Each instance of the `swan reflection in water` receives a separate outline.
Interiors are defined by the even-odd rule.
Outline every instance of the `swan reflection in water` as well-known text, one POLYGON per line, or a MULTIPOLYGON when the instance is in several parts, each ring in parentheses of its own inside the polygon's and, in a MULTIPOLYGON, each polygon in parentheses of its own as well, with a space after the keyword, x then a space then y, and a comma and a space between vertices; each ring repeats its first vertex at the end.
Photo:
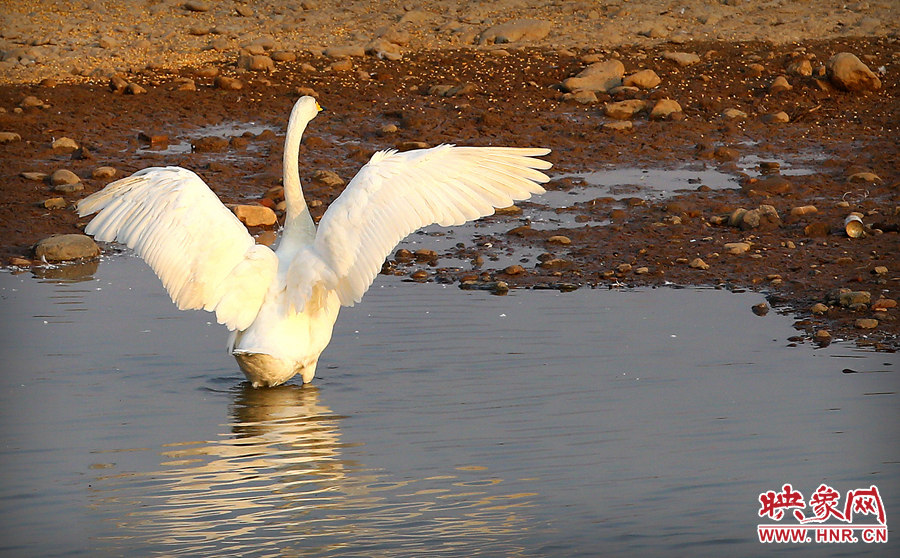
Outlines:
POLYGON ((116 472, 106 468, 93 485, 93 509, 109 520, 97 543, 115 552, 138 551, 183 554, 208 554, 226 550, 244 555, 270 555, 324 552, 336 556, 388 552, 392 556, 447 552, 454 554, 498 553, 509 556, 524 555, 522 541, 535 493, 502 493, 502 480, 492 476, 482 467, 462 467, 440 477, 390 479, 386 471, 373 471, 343 457, 339 426, 342 419, 321 402, 319 389, 313 386, 286 385, 264 390, 254 389, 247 383, 235 389, 231 423, 217 441, 167 443, 162 450, 159 472, 116 472))

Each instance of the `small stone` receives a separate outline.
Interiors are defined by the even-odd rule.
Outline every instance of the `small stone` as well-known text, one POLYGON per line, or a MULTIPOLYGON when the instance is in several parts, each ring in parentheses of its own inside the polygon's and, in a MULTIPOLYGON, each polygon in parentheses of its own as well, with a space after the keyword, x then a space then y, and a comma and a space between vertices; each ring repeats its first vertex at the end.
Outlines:
POLYGON ((36 258, 43 261, 54 262, 93 258, 99 256, 100 252, 99 246, 88 236, 81 234, 64 234, 49 237, 42 240, 35 245, 34 252, 36 258))
POLYGON ((572 241, 569 237, 562 235, 555 235, 548 238, 546 242, 553 244, 569 245, 572 241))
POLYGON ((215 87, 225 90, 231 90, 233 91, 240 90, 243 88, 243 84, 240 79, 224 76, 216 76, 214 83, 215 87))
POLYGON ((38 98, 34 96, 28 96, 24 97, 20 103, 20 107, 25 108, 44 108, 48 106, 43 101, 38 98))
POLYGON ((821 329, 815 332, 814 337, 816 342, 822 344, 826 344, 830 343, 832 336, 828 330, 821 329))
POLYGON ((50 210, 59 209, 63 209, 67 207, 67 203, 63 197, 53 197, 45 200, 42 204, 46 209, 52 209, 50 210))
POLYGON ((292 62, 296 60, 297 56, 294 52, 284 51, 276 51, 271 54, 271 59, 276 62, 292 62))
POLYGON ((62 137, 53 141, 51 145, 54 150, 67 151, 73 151, 79 148, 78 144, 70 138, 66 137, 62 137))
POLYGON ((853 183, 879 183, 883 181, 879 176, 874 173, 870 172, 858 172, 848 176, 847 181, 853 183))
POLYGON ((331 64, 329 67, 332 71, 343 72, 350 71, 353 67, 353 62, 348 58, 346 59, 339 60, 331 64))
POLYGON ((342 187, 346 182, 335 172, 328 170, 321 169, 314 172, 312 179, 313 184, 334 188, 342 187))
POLYGON ((59 169, 50 174, 50 184, 54 186, 65 185, 70 185, 78 183, 82 180, 72 171, 65 169, 59 169))
POLYGON ((766 114, 761 117, 762 122, 769 124, 787 123, 790 122, 790 118, 788 114, 784 111, 780 111, 775 113, 766 114))
POLYGON ((26 172, 19 173, 21 177, 27 180, 41 182, 47 180, 48 176, 46 173, 25 171, 26 172))
POLYGON ((844 292, 839 294, 837 299, 839 304, 843 307, 849 307, 855 304, 863 304, 868 305, 871 300, 871 294, 867 291, 851 291, 849 292, 844 292))
POLYGON ((885 298, 881 297, 872 304, 871 309, 875 311, 879 311, 883 312, 889 309, 896 308, 899 303, 894 299, 885 298))
POLYGON ((829 235, 831 231, 830 224, 825 222, 815 222, 811 223, 804 228, 804 234, 809 237, 824 237, 829 235))
POLYGON ((732 108, 728 108, 723 111, 722 114, 723 117, 731 119, 743 118, 747 118, 748 114, 738 109, 732 108))
POLYGON ((746 242, 736 242, 734 243, 728 243, 724 244, 723 249, 730 254, 735 255, 739 255, 745 253, 750 249, 751 245, 746 242))
POLYGON ((785 76, 778 76, 772 83, 769 88, 769 93, 775 93, 792 90, 794 88, 790 84, 785 76))
POLYGON ((515 216, 520 215, 524 212, 520 206, 513 205, 503 208, 496 208, 494 214, 498 216, 515 216))
POLYGON ((632 99, 618 102, 608 103, 604 105, 604 113, 611 118, 622 120, 630 119, 635 115, 648 107, 643 100, 632 99))
POLYGON ((398 127, 394 124, 385 124, 379 128, 379 135, 385 135, 397 133, 399 131, 398 127))
POLYGON ((840 89, 847 91, 856 91, 877 90, 881 88, 881 80, 861 61, 853 53, 843 52, 832 56, 826 64, 826 75, 831 83, 840 89))
POLYGON ((690 261, 689 267, 696 269, 706 270, 710 268, 709 264, 705 263, 702 259, 698 257, 690 261))
POLYGON ((238 58, 237 67, 240 68, 253 71, 260 71, 273 72, 275 69, 274 61, 268 55, 242 55, 238 58))
POLYGON ((637 275, 642 275, 647 274, 650 272, 649 267, 643 266, 635 269, 634 272, 637 275))
POLYGON ((573 101, 582 104, 592 104, 598 102, 596 94, 592 91, 584 89, 580 89, 570 93, 565 93, 562 98, 565 101, 573 101))
POLYGON ((765 316, 769 311, 769 307, 767 303, 763 302, 752 306, 753 313, 759 316, 765 316))
POLYGON ((681 52, 673 52, 667 51, 662 53, 662 58, 674 62, 680 66, 684 67, 701 61, 700 57, 697 54, 681 52))
POLYGON ((812 205, 801 206, 793 207, 790 212, 791 215, 797 217, 801 216, 808 215, 816 214, 818 211, 816 207, 812 205))
POLYGON ((139 85, 135 83, 128 83, 123 92, 128 95, 135 95, 142 94, 146 93, 146 89, 139 85))
POLYGON ((438 258, 438 254, 434 250, 428 249, 417 249, 413 254, 416 261, 423 262, 427 262, 436 261, 438 258))
POLYGON ((210 9, 209 5, 205 2, 198 0, 190 0, 183 5, 184 9, 188 11, 195 12, 206 12, 210 9))
POLYGON ((525 269, 520 265, 515 264, 508 267, 504 269, 504 273, 508 275, 519 275, 525 272, 525 269))
POLYGON ((625 263, 623 263, 616 266, 616 271, 623 274, 626 273, 631 272, 633 267, 631 264, 625 263))
POLYGON ((854 325, 858 329, 873 329, 877 327, 879 323, 878 319, 870 318, 860 318, 855 321, 854 325))
POLYGON ((786 72, 790 75, 802 76, 807 77, 812 75, 812 66, 810 60, 806 58, 792 60, 785 68, 786 72))
POLYGON ((669 99, 660 99, 654 106, 650 113, 650 119, 655 120, 673 119, 674 115, 682 113, 682 108, 676 101, 669 99))
POLYGON ((633 123, 629 120, 619 120, 612 122, 605 123, 601 126, 605 130, 616 132, 629 131, 633 129, 634 127, 633 123))
POLYGON ((0 132, 0 144, 4 144, 11 143, 17 141, 21 141, 21 137, 18 133, 10 132, 0 132))
POLYGON ((810 308, 810 312, 816 315, 821 315, 827 313, 828 309, 828 306, 822 303, 816 303, 810 308))
POLYGON ((241 205, 235 205, 230 208, 238 219, 248 227, 265 226, 269 226, 274 225, 277 221, 276 215, 272 209, 261 205, 245 204, 241 205))
POLYGON ((251 17, 255 14, 253 10, 250 6, 238 4, 235 8, 235 12, 239 15, 243 17, 251 17))
POLYGON ((412 252, 407 249, 402 248, 395 251, 394 257, 397 261, 402 262, 407 262, 412 261, 413 257, 412 252))
POLYGON ((885 266, 876 266, 872 271, 873 274, 878 275, 884 275, 888 273, 888 268, 885 266))
POLYGON ((335 59, 343 59, 353 57, 365 57, 365 48, 361 46, 333 46, 326 48, 323 52, 324 56, 335 59))
POLYGON ((578 74, 563 81, 562 85, 565 90, 572 92, 579 90, 585 90, 597 92, 606 92, 615 87, 622 85, 622 79, 625 70, 623 63, 614 59, 592 64, 585 68, 578 74))
POLYGON ((551 23, 547 21, 531 19, 518 19, 490 27, 482 32, 478 38, 478 44, 482 45, 487 44, 496 44, 526 41, 537 41, 542 39, 548 35, 551 29, 551 23))
POLYGON ((197 153, 220 152, 228 148, 229 144, 229 140, 225 138, 216 136, 207 136, 192 141, 191 144, 192 151, 197 153))
POLYGON ((168 135, 154 132, 138 132, 138 140, 144 143, 150 144, 152 146, 161 146, 169 144, 169 139, 168 135))
POLYGON ((82 191, 84 190, 84 184, 80 182, 75 183, 71 183, 61 184, 54 186, 53 191, 60 193, 69 194, 82 191))
POLYGON ((746 193, 753 191, 769 194, 784 195, 792 191, 794 185, 786 178, 779 174, 771 174, 763 177, 757 180, 747 182, 742 185, 742 190, 746 193))
POLYGON ((429 275, 427 271, 419 269, 421 270, 417 270, 410 274, 411 278, 418 281, 422 281, 427 279, 429 275))
POLYGON ((655 71, 649 69, 645 69, 634 73, 624 78, 623 84, 627 86, 632 86, 644 89, 651 89, 659 85, 662 81, 655 71))
POLYGON ((32 261, 28 259, 15 256, 9 258, 8 262, 10 266, 21 267, 29 267, 32 265, 32 261))
POLYGON ((735 149, 723 146, 720 146, 715 149, 713 154, 716 159, 722 161, 732 161, 736 160, 740 158, 740 152, 735 149))

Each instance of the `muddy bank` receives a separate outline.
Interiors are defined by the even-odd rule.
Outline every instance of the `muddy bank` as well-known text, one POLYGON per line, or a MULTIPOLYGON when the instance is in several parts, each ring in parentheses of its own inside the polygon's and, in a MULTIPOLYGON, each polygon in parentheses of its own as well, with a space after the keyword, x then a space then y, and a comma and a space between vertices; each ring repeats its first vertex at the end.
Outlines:
MULTIPOLYGON (((497 231, 423 258, 391 257, 384 271, 477 288, 527 287, 567 289, 627 285, 708 285, 765 291, 774 310, 796 312, 799 341, 818 335, 819 342, 842 337, 889 350, 897 347, 898 232, 897 104, 897 43, 891 38, 808 41, 800 45, 705 42, 640 47, 547 49, 511 47, 500 51, 463 48, 406 53, 400 60, 353 56, 340 66, 330 57, 306 53, 262 71, 243 70, 230 63, 176 71, 144 70, 94 84, 46 81, 41 85, 0 85, 0 130, 16 135, 0 147, 0 168, 3 174, 0 229, 3 264, 32 265, 34 243, 53 233, 78 233, 86 221, 75 216, 70 204, 114 179, 148 166, 179 165, 197 171, 226 203, 259 203, 277 208, 284 126, 291 104, 301 94, 315 94, 327 110, 313 122, 301 147, 301 178, 316 219, 375 150, 388 147, 402 149, 444 143, 551 147, 554 179, 547 189, 574 193, 543 209, 561 218, 538 227, 513 210, 492 218, 497 231), (627 76, 644 69, 653 70, 660 82, 651 88, 631 87, 581 96, 560 86, 592 63, 619 59, 627 76), (834 53, 850 51, 881 76, 881 89, 849 93, 835 87, 819 69, 834 53), (860 212, 867 234, 849 239, 842 226, 849 213, 860 212), (608 104, 637 100, 640 110, 625 119, 611 117, 608 104), (598 175, 624 169, 645 177, 606 184, 598 175), (657 120, 650 112, 664 99, 677 101, 679 110, 657 120), (52 185, 48 176, 61 168, 73 172, 78 183, 52 185), (812 76, 789 69, 799 60, 808 60, 812 76), (693 62, 682 66, 671 52, 697 55, 693 62), (672 186, 669 171, 687 172, 672 186), (241 89, 231 89, 224 78, 240 80, 241 89), (869 293, 854 298, 836 289, 869 293), (782 75, 790 88, 773 86, 782 75), (53 145, 65 136, 75 145, 53 145)), ((521 207, 540 209, 548 204, 537 197, 521 207)))

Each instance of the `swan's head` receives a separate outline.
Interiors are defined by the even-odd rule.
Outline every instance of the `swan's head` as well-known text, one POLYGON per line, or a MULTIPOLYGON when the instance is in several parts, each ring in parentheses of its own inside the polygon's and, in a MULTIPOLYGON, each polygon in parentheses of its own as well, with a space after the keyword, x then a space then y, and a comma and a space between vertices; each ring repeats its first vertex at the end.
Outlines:
POLYGON ((303 96, 296 102, 291 115, 291 120, 297 119, 304 122, 308 122, 314 118, 318 113, 323 110, 315 98, 308 96, 303 96))

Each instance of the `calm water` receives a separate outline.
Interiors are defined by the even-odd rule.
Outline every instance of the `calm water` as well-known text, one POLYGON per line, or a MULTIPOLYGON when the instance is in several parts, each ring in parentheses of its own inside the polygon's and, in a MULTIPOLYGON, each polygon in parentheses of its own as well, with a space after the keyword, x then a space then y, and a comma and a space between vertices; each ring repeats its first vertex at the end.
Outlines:
POLYGON ((225 347, 226 333, 204 313, 176 311, 152 273, 138 259, 122 256, 103 261, 92 277, 78 281, 0 274, 0 305, 2 309, 0 419, 3 476, 0 490, 1 554, 11 556, 225 555, 268 556, 572 556, 627 555, 752 556, 767 552, 809 555, 899 554, 894 532, 888 545, 760 545, 756 536, 758 494, 790 483, 807 497, 824 481, 842 493, 876 484, 884 499, 889 527, 900 512, 900 436, 898 432, 898 358, 837 344, 825 349, 787 346, 792 320, 774 313, 758 318, 749 310, 762 296, 696 289, 540 291, 515 291, 504 297, 380 277, 361 305, 343 311, 313 386, 249 390, 225 347))

